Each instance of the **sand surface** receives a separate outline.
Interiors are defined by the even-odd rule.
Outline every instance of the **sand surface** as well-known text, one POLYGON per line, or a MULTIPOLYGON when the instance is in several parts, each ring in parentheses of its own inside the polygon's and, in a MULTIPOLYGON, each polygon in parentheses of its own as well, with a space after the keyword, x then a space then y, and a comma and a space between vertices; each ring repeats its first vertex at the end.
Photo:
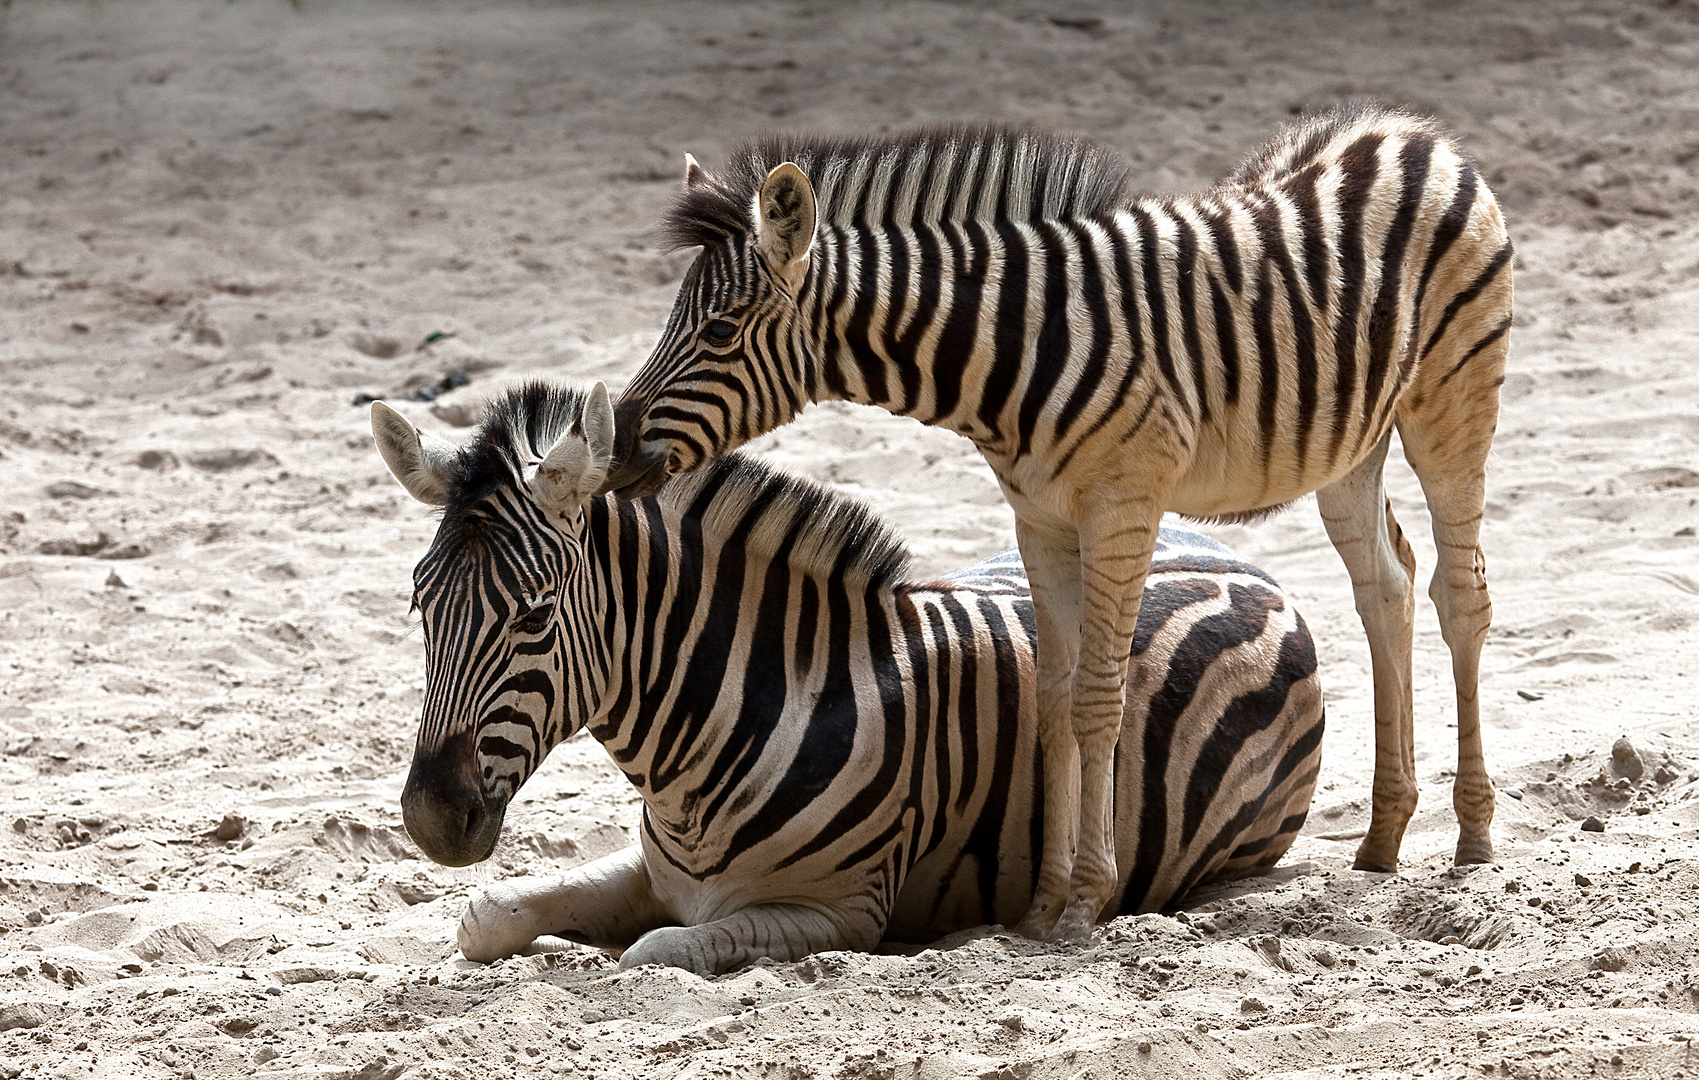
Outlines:
MULTIPOLYGON (((1699 797, 1699 11, 1693 0, 1333 4, 433 4, 17 1, 0 12, 0 1077, 1033 1077, 1695 1076, 1699 797), (462 871, 423 862, 400 830, 398 801, 422 687, 422 647, 406 613, 410 570, 434 529, 373 453, 359 392, 402 395, 466 371, 471 384, 400 408, 433 431, 461 438, 481 396, 528 374, 624 381, 654 342, 687 257, 659 254, 647 236, 692 151, 712 169, 732 141, 776 125, 851 133, 961 117, 1021 120, 1088 133, 1125 153, 1148 190, 1200 188, 1293 113, 1363 93, 1432 111, 1457 131, 1502 198, 1517 246, 1518 318, 1484 532, 1497 613, 1481 681, 1489 765, 1500 788, 1496 867, 1452 872, 1450 672, 1430 606, 1422 605, 1414 663, 1422 803, 1396 877, 1347 869, 1366 816, 1372 745, 1367 646, 1311 501, 1257 527, 1216 530, 1295 593, 1320 645, 1330 716, 1320 791, 1305 836, 1274 876, 1191 899, 1187 911, 1115 921, 1087 947, 1048 947, 982 931, 912 954, 828 954, 706 981, 575 951, 478 967, 456 958, 451 932, 469 890, 508 874, 547 874, 627 844, 636 801, 592 742, 564 745, 518 799, 496 859, 462 871)), ((870 410, 827 406, 761 444, 774 459, 862 494, 910 535, 922 571, 947 571, 1012 543, 1011 517, 968 444, 870 410)), ((1433 562, 1417 485, 1395 461, 1393 497, 1425 568, 1433 562)))

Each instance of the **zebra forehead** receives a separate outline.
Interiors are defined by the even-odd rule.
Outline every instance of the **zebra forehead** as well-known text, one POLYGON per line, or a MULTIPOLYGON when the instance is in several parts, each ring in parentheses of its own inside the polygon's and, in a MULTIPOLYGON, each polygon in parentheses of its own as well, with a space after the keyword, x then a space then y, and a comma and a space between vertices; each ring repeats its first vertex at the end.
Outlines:
POLYGON ((1125 202, 1129 169, 1113 153, 1086 140, 999 125, 959 125, 920 129, 888 136, 851 138, 806 134, 778 135, 741 144, 733 150, 723 175, 685 188, 658 229, 661 240, 671 248, 714 247, 726 239, 747 235, 753 228, 750 208, 768 173, 781 163, 794 161, 814 186, 818 221, 830 226, 923 224, 965 220, 1020 222, 1089 218, 1111 211, 1125 202))

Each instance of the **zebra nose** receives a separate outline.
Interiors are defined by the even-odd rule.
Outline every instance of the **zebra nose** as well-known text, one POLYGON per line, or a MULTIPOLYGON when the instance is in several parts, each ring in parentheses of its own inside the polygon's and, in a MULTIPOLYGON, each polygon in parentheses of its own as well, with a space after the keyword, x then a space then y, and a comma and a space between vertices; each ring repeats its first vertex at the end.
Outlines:
POLYGON ((612 452, 612 474, 621 472, 630 464, 637 445, 643 407, 641 403, 634 401, 621 401, 614 410, 615 428, 612 452))
POLYGON ((403 820, 409 836, 430 859, 444 865, 463 866, 481 861, 491 854, 499 837, 505 814, 505 798, 486 796, 479 781, 473 756, 443 752, 429 755, 417 753, 402 795, 403 820))
POLYGON ((640 452, 640 433, 643 404, 635 401, 623 401, 615 408, 615 433, 613 453, 613 466, 597 494, 613 493, 621 499, 639 498, 654 493, 667 478, 665 452, 652 450, 645 456, 640 452))

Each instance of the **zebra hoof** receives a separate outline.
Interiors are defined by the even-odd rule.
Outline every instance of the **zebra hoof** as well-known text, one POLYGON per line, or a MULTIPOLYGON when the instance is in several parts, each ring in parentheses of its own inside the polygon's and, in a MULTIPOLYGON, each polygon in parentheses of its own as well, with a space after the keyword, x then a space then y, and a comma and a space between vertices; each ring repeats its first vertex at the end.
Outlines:
POLYGON ((1493 850, 1490 839, 1473 840, 1464 838, 1457 845, 1454 857, 1454 864, 1459 866, 1489 864, 1494 863, 1493 850))
POLYGON ((1398 866, 1396 859, 1387 862, 1369 859, 1359 855, 1354 862, 1352 869, 1375 873, 1392 874, 1397 872, 1398 866))
POLYGON ((1015 933, 1034 942, 1048 942, 1053 941, 1058 919, 1048 912, 1035 909, 1025 916, 1014 928, 1015 933))
POLYGON ((457 940, 463 956, 470 961, 488 963, 521 953, 537 936, 540 929, 526 913, 526 895, 510 884, 502 882, 490 885, 472 897, 463 913, 457 932, 457 940))
POLYGON ((1094 904, 1076 901, 1071 903, 1058 921, 1053 935, 1052 940, 1059 943, 1079 944, 1089 941, 1095 928, 1095 921, 1092 915, 1094 904))

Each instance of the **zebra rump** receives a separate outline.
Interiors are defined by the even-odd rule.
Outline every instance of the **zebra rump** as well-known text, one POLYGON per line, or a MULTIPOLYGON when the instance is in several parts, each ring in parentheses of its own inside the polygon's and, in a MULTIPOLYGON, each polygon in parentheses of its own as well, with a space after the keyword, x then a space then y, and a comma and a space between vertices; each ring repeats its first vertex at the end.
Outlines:
MULTIPOLYGON (((553 878, 493 883, 470 902, 459 936, 467 957, 488 960, 565 938, 623 953, 624 963, 661 962, 708 972, 830 948, 869 948, 883 938, 924 942, 962 928, 1018 920, 1033 895, 1043 831, 1030 595, 1020 557, 1012 550, 937 581, 913 580, 902 541, 860 503, 737 454, 668 483, 654 496, 630 502, 592 495, 609 465, 612 420, 605 394, 534 383, 496 400, 470 446, 451 451, 382 406, 373 409, 379 448, 410 493, 446 508, 443 524, 415 575, 427 650, 427 683, 417 749, 403 798, 409 832, 431 858, 458 865, 489 855, 509 800, 556 743, 587 727, 643 796, 640 845, 553 878)), ((1118 747, 1115 810, 1121 885, 1102 917, 1159 909, 1197 885, 1266 872, 1290 846, 1306 815, 1319 764, 1323 709, 1312 639, 1289 600, 1269 577, 1212 539, 1165 522, 1128 666, 1129 720, 1118 747)))

